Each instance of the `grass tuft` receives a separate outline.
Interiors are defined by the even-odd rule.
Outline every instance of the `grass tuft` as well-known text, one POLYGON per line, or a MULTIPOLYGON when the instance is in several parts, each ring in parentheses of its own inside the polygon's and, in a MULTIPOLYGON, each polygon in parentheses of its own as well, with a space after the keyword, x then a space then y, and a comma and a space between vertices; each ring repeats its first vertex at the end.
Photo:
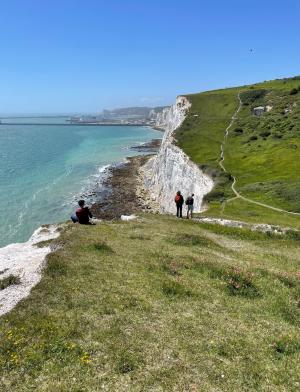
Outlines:
POLYGON ((300 287, 300 273, 296 273, 292 274, 287 272, 281 272, 276 275, 279 281, 283 283, 286 286, 290 288, 299 287, 300 287))
POLYGON ((15 285, 20 284, 20 278, 11 274, 11 275, 8 276, 0 280, 0 290, 3 290, 12 285, 15 285))
POLYGON ((283 356, 296 354, 296 353, 300 352, 300 340, 296 338, 294 339, 288 336, 286 336, 279 338, 273 345, 274 351, 278 358, 282 358, 283 356))
POLYGON ((131 372, 138 368, 140 362, 138 356, 137 357, 134 353, 127 351, 126 351, 122 353, 121 354, 117 360, 116 369, 117 372, 121 374, 126 374, 131 372))
POLYGON ((55 253, 51 253, 48 257, 47 269, 47 273, 53 278, 66 275, 68 271, 68 267, 66 262, 59 254, 55 253))
POLYGON ((179 282, 168 280, 170 281, 165 281, 162 286, 162 290, 165 295, 169 297, 191 297, 193 294, 191 290, 187 289, 181 284, 179 282))
POLYGON ((227 284, 227 288, 231 295, 237 295, 251 298, 259 296, 259 292, 253 282, 254 278, 254 273, 240 269, 240 268, 235 267, 231 268, 226 277, 227 284))

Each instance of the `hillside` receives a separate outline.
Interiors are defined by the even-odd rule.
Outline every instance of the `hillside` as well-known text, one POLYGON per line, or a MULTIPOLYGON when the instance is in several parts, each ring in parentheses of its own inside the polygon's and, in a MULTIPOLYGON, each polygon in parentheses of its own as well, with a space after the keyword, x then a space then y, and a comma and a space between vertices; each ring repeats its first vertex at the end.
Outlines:
POLYGON ((192 104, 191 110, 182 126, 176 133, 178 144, 203 170, 214 178, 216 185, 213 191, 205 198, 211 203, 207 214, 255 221, 264 220, 271 223, 285 224, 299 227, 300 216, 277 212, 245 201, 234 197, 231 187, 233 181, 232 176, 236 177, 236 188, 241 195, 254 201, 269 205, 273 207, 296 213, 300 213, 300 182, 299 178, 300 164, 299 154, 300 148, 300 77, 288 79, 277 80, 254 85, 206 92, 187 96, 192 104), (229 124, 233 115, 239 107, 239 98, 241 106, 235 120, 230 128, 224 146, 224 165, 228 173, 224 173, 219 165, 221 145, 224 141, 225 130, 229 124), (253 110, 258 107, 263 107, 265 111, 259 114, 253 110))
POLYGON ((108 222, 93 226, 70 225, 53 244, 58 249, 49 256, 43 279, 32 291, 31 296, 19 304, 12 312, 1 318, 0 331, 0 391, 73 391, 255 391, 295 391, 299 388, 300 360, 299 319, 299 237, 292 233, 279 237, 237 229, 202 224, 166 216, 143 215, 138 222, 108 222))
MULTIPOLYGON (((110 209, 118 213, 135 213, 139 217, 134 221, 102 221, 93 226, 66 224, 58 227, 59 238, 33 245, 48 253, 42 279, 32 290, 30 296, 20 301, 14 309, 0 318, 0 390, 4 392, 23 392, 35 390, 40 392, 149 391, 229 391, 296 391, 300 384, 300 274, 300 236, 297 230, 286 230, 281 233, 252 231, 248 228, 235 228, 176 218, 170 215, 142 213, 136 196, 138 165, 131 170, 117 171, 110 209), (126 199, 118 187, 125 184, 126 199)), ((189 187, 198 180, 192 174, 200 168, 215 181, 215 188, 205 197, 209 207, 201 216, 220 217, 300 228, 299 206, 300 78, 294 78, 187 96, 191 107, 183 96, 165 113, 169 123, 160 151, 157 155, 157 165, 167 169, 163 178, 157 166, 157 179, 164 183, 179 179, 189 187), (178 146, 174 146, 172 133, 182 123, 175 134, 178 146), (178 145, 190 156, 196 165, 183 152, 178 145)), ((15 285, 26 285, 22 276, 7 275, 5 270, 0 272, 0 291, 15 285)), ((171 198, 166 194, 173 214, 173 188, 171 198)), ((99 204, 99 209, 104 213, 104 206, 99 204)))

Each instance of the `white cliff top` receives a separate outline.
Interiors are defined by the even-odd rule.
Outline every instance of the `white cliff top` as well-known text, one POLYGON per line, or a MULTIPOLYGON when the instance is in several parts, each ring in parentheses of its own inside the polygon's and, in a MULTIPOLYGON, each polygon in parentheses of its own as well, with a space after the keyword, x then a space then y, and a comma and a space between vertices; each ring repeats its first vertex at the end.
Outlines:
POLYGON ((40 247, 35 246, 40 242, 50 240, 58 237, 59 233, 56 226, 41 227, 36 230, 28 241, 24 243, 18 243, 12 244, 0 249, 0 280, 9 276, 12 275, 20 279, 18 284, 8 286, 8 287, 0 291, 0 316, 8 312, 21 300, 29 295, 31 289, 40 281, 42 268, 46 255, 51 252, 50 246, 40 247))

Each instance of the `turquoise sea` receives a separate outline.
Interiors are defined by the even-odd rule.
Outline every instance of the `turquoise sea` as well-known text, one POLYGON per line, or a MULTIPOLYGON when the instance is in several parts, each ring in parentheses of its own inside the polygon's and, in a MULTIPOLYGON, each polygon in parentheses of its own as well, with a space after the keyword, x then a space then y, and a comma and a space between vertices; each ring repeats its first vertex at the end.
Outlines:
MULTIPOLYGON (((147 127, 125 126, 29 125, 8 125, 0 124, 0 194, 1 198, 0 227, 0 248, 10 243, 27 241, 34 230, 43 224, 65 221, 75 209, 78 198, 85 197, 92 203, 93 191, 101 191, 101 181, 106 172, 107 166, 124 161, 126 157, 140 154, 130 150, 131 146, 141 144, 155 138, 161 138, 161 133, 147 127)), ((66 119, 59 118, 27 119, 3 119, 2 122, 33 122, 62 123, 66 119)))

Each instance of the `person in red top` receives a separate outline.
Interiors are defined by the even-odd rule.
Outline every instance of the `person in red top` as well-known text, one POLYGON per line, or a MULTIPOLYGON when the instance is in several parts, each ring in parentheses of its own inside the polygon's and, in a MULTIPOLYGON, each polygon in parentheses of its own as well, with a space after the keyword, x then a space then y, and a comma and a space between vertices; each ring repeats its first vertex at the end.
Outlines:
POLYGON ((176 213, 177 217, 178 217, 182 218, 182 208, 184 201, 183 196, 182 196, 180 191, 179 191, 176 193, 175 200, 174 200, 176 205, 177 211, 177 215, 176 213))
POLYGON ((92 223, 88 220, 93 217, 88 207, 85 207, 85 201, 83 200, 79 200, 78 205, 79 203, 79 207, 76 211, 76 216, 80 224, 90 224, 92 223))

